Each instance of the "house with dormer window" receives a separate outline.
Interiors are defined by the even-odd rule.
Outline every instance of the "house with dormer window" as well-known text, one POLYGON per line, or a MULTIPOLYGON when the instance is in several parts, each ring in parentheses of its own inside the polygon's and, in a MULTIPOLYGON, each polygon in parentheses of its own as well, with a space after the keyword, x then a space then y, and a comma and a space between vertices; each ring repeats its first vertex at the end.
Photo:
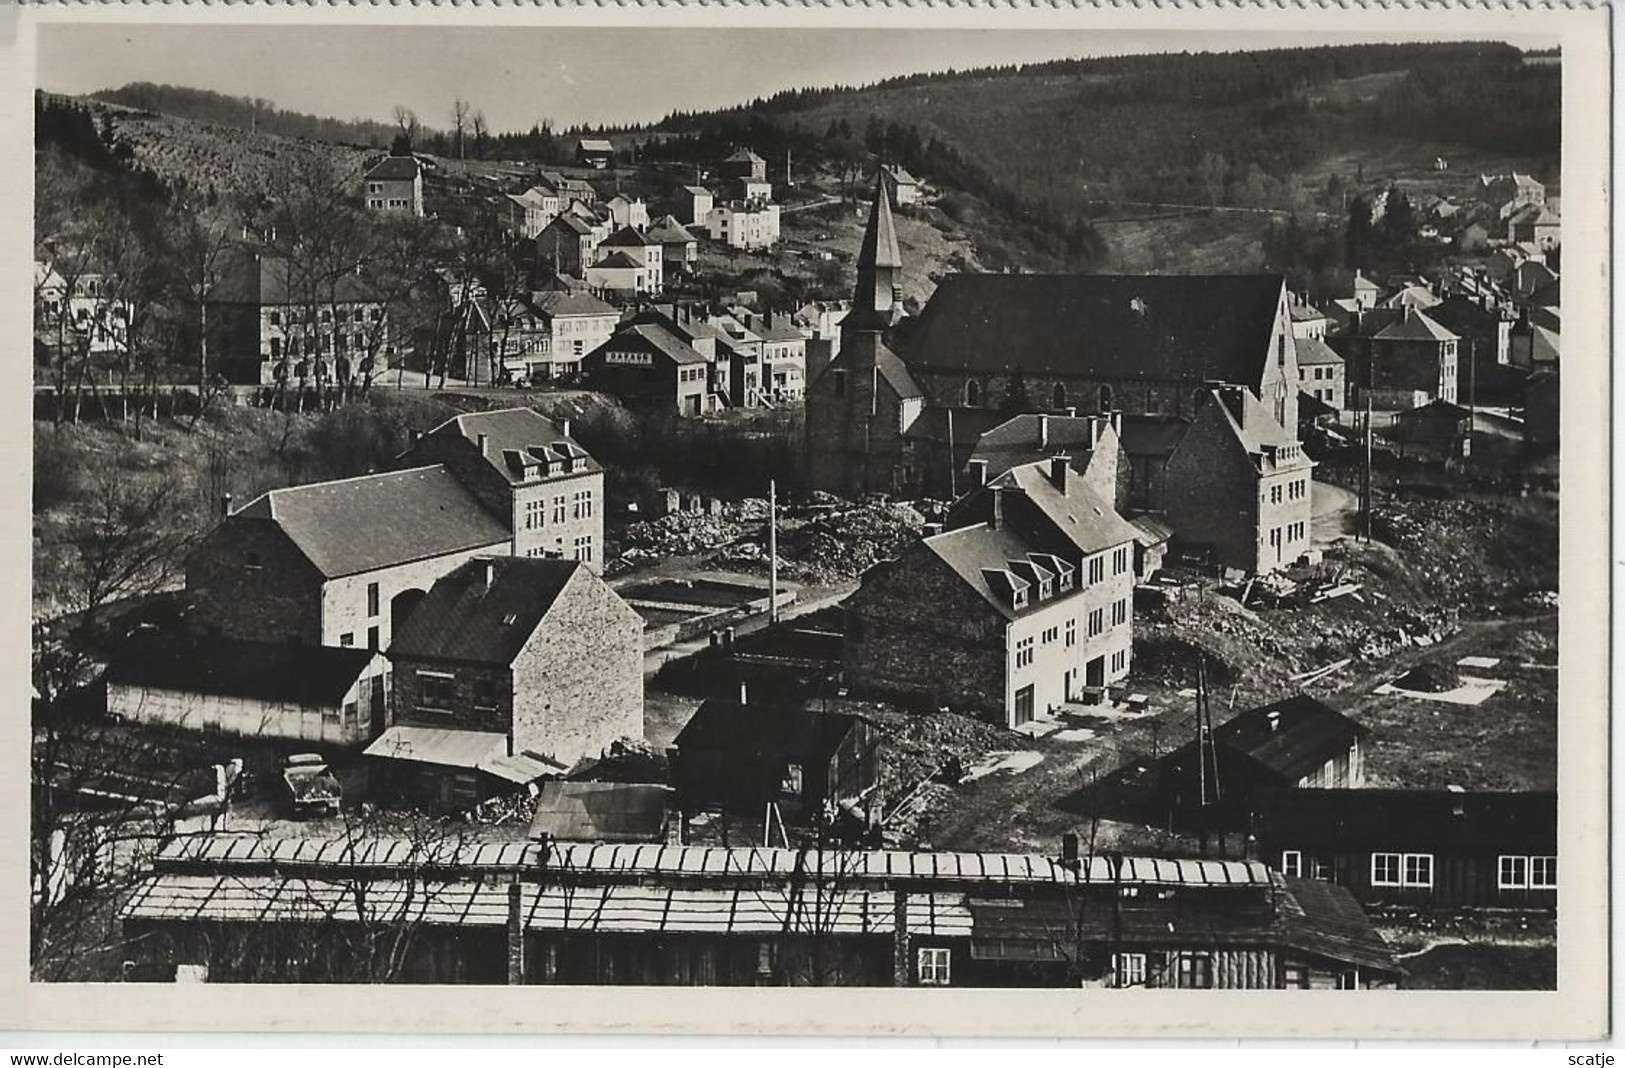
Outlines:
POLYGON ((1066 455, 1013 468, 962 499, 949 514, 946 531, 922 539, 897 559, 869 569, 846 604, 847 628, 842 660, 848 679, 883 693, 977 712, 1016 729, 1072 703, 1100 702, 1109 686, 1127 675, 1131 659, 1135 529, 1079 477, 1066 455))

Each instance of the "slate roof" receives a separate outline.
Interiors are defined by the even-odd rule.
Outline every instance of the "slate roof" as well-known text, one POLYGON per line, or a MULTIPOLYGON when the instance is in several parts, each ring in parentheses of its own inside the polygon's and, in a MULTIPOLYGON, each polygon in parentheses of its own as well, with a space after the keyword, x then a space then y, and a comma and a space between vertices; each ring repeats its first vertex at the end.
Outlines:
POLYGON ((347 272, 330 281, 318 281, 307 279, 283 257, 268 248, 248 242, 240 242, 228 248, 219 263, 218 279, 208 297, 211 303, 244 303, 276 305, 308 301, 351 303, 377 302, 379 298, 362 275, 347 272))
POLYGON ((667 214, 657 220, 648 232, 648 238, 663 245, 696 242, 696 237, 671 215, 667 214))
POLYGON ((1014 466, 1037 462, 1059 452, 1069 455, 1074 469, 1081 472, 1086 469, 1093 447, 1092 417, 1083 416, 1019 414, 983 433, 976 441, 971 459, 987 461, 989 478, 1000 475, 1014 466))
POLYGON ((1530 324, 1529 331, 1531 342, 1531 357, 1534 362, 1556 362, 1560 356, 1560 334, 1538 324, 1530 324))
POLYGON ((496 556, 472 559, 434 583, 421 603, 395 633, 390 649, 391 658, 455 661, 509 666, 546 617, 562 592, 583 565, 577 560, 496 556))
POLYGON ((626 253, 617 251, 588 267, 588 271, 597 268, 620 269, 641 269, 645 267, 643 263, 634 259, 626 253))
MULTIPOLYGON (((1241 403, 1241 419, 1228 404, 1219 399, 1221 391, 1214 391, 1204 403, 1203 411, 1210 405, 1216 405, 1238 441, 1249 456, 1254 458, 1257 465, 1272 450, 1276 450, 1276 460, 1282 459, 1279 450, 1300 448, 1295 434, 1282 426, 1251 391, 1243 387, 1227 387, 1227 391, 1239 396, 1241 403)), ((1307 466, 1310 462, 1299 453, 1303 465, 1307 466)))
POLYGON ((1299 303, 1294 301, 1289 303, 1289 312, 1293 322, 1307 322, 1323 320, 1327 318, 1326 313, 1306 302, 1299 303))
POLYGON ((555 781, 543 782, 530 830, 530 837, 555 841, 613 842, 663 841, 666 833, 669 788, 661 785, 555 781))
POLYGON ((578 148, 582 151, 596 153, 606 153, 613 152, 613 147, 610 141, 605 139, 597 139, 583 138, 578 141, 578 148))
POLYGON ((1479 852, 1550 854, 1557 853, 1557 797, 1555 791, 1506 792, 1359 788, 1355 789, 1286 789, 1258 791, 1252 801, 1259 838, 1266 843, 1289 845, 1296 843, 1326 851, 1423 851, 1449 855, 1479 852))
POLYGON ((414 180, 421 174, 421 167, 415 157, 407 156, 387 156, 367 171, 363 180, 414 180))
POLYGON ((713 698, 702 703, 672 743, 678 751, 717 750, 745 755, 774 756, 801 756, 827 760, 859 721, 858 717, 838 712, 817 712, 795 707, 766 704, 740 704, 736 701, 713 698))
POLYGON ((560 426, 531 408, 509 408, 481 412, 461 413, 429 431, 424 437, 459 437, 476 447, 481 433, 487 437, 487 462, 514 485, 528 480, 505 459, 508 452, 529 454, 540 447, 556 457, 566 450, 574 460, 572 475, 602 471, 602 466, 572 438, 565 435, 560 426))
POLYGON ((682 365, 708 362, 704 356, 670 330, 660 325, 646 323, 624 326, 608 341, 601 346, 599 352, 614 347, 622 347, 630 339, 636 339, 642 348, 661 354, 682 365))
POLYGON ((104 679, 109 685, 163 690, 274 702, 287 702, 308 707, 337 707, 378 653, 362 649, 245 641, 223 638, 202 638, 138 634, 121 644, 112 657, 104 679))
POLYGON ((652 239, 635 227, 628 225, 613 232, 600 243, 600 247, 627 248, 643 248, 647 246, 660 244, 660 242, 652 239))
POLYGON ((539 290, 531 294, 530 305, 538 315, 546 317, 597 316, 618 315, 617 310, 611 305, 588 292, 576 289, 559 290, 539 290))
POLYGON ((766 161, 749 148, 738 148, 723 161, 726 162, 739 162, 762 163, 766 161))
POLYGON ((1439 325, 1421 311, 1412 311, 1407 315, 1394 321, 1374 335, 1374 340, 1414 340, 1437 341, 1458 340, 1457 335, 1439 325))
POLYGON ((682 190, 692 195, 709 197, 713 195, 711 191, 702 186, 692 185, 685 185, 682 190))
POLYGON ((1264 373, 1283 284, 1280 276, 1108 276, 960 274, 943 278, 923 313, 914 360, 920 367, 953 371, 1005 372, 1019 366, 1028 374, 1089 374, 1100 378, 1173 380, 1197 383, 1215 380, 1257 385, 1264 373))
POLYGON ((895 181, 899 184, 908 185, 918 185, 919 181, 900 165, 885 165, 882 169, 895 181))
POLYGON ((1294 340, 1298 366, 1331 365, 1342 365, 1345 359, 1319 338, 1299 338, 1294 340))
POLYGON ((487 511, 443 466, 436 465, 269 491, 226 518, 227 523, 261 520, 274 522, 325 577, 334 578, 376 570, 408 562, 480 548, 505 547, 512 538, 506 526, 487 511))
POLYGON ((1214 741, 1250 759, 1290 781, 1295 781, 1322 765, 1330 758, 1347 750, 1352 742, 1369 734, 1369 730, 1316 699, 1300 694, 1243 712, 1214 730, 1214 741), (1271 727, 1271 716, 1277 717, 1271 727))
POLYGON ((574 213, 566 212, 555 217, 541 233, 546 233, 549 228, 560 227, 566 229, 579 236, 591 235, 592 228, 574 213))
POLYGON ((1283 944, 1303 951, 1389 973, 1404 974, 1404 969, 1395 963, 1392 949, 1374 928, 1363 909, 1347 889, 1326 881, 1284 877, 1285 892, 1280 898, 1280 910, 1276 930, 1283 944))
POLYGON ((1143 415, 1123 413, 1119 434, 1122 450, 1131 456, 1168 456, 1188 432, 1191 421, 1178 416, 1164 415, 1143 415))

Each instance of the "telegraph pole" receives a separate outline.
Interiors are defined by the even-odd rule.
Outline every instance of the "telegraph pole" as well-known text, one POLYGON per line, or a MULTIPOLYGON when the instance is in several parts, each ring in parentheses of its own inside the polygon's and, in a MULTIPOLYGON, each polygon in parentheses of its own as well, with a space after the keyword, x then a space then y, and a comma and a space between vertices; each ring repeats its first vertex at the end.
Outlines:
POLYGON ((770 514, 769 518, 770 594, 770 624, 775 625, 779 622, 777 537, 776 480, 770 479, 769 494, 770 514))

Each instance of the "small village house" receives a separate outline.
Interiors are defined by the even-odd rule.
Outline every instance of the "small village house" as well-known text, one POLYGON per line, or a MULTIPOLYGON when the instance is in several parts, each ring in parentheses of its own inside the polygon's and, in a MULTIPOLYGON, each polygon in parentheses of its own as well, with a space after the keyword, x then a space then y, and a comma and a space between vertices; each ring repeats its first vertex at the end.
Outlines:
POLYGON ((532 241, 560 214, 561 206, 557 193, 538 186, 532 186, 518 194, 504 194, 496 200, 498 221, 503 230, 522 240, 532 241))
POLYGON ((201 635, 297 644, 387 650, 392 635, 434 581, 474 556, 511 552, 513 532, 444 466, 434 465, 269 491, 221 519, 188 555, 185 567, 190 626, 201 635))
POLYGON ((580 165, 597 169, 606 169, 615 162, 615 151, 611 142, 601 138, 584 138, 577 141, 576 160, 580 165))
MULTIPOLYGON (((1299 297, 1289 296, 1289 307, 1292 333, 1295 339, 1324 339, 1332 324, 1332 319, 1323 311, 1299 297)), ((1301 359, 1302 350, 1300 345, 1299 350, 1301 359)))
POLYGON ((1344 359, 1321 339, 1307 336, 1296 341, 1300 391, 1327 406, 1339 410, 1346 406, 1346 379, 1344 359))
POLYGON ((1508 174, 1480 175, 1474 190, 1475 199, 1495 212, 1497 218, 1505 220, 1527 206, 1546 204, 1545 186, 1530 175, 1514 171, 1508 174))
POLYGON ((915 205, 920 201, 922 193, 920 182, 904 168, 898 165, 883 165, 880 169, 880 179, 894 208, 905 208, 915 205))
POLYGON ((596 232, 593 225, 575 213, 567 211, 557 216, 536 235, 536 249, 537 263, 559 275, 567 275, 579 278, 585 277, 586 268, 597 259, 597 249, 603 235, 596 232))
POLYGON ((964 498, 948 516, 949 529, 911 545, 898 559, 871 567, 847 601, 843 669, 848 683, 939 706, 961 707, 1017 729, 1072 703, 1099 703, 1109 685, 1128 675, 1132 651, 1132 602, 1135 531, 1106 501, 1085 487, 1066 456, 1059 454, 1046 463, 1014 468, 964 498))
MULTIPOLYGON (((1212 730, 1206 766, 1196 740, 1188 742, 1165 757, 1158 770, 1160 792, 1166 810, 1178 822, 1197 821, 1205 808, 1208 828, 1245 826, 1253 795, 1269 788, 1324 788, 1355 789, 1364 785, 1364 758, 1362 743, 1370 731, 1315 698, 1300 694, 1245 711, 1212 730)), ((1309 872, 1294 871, 1287 874, 1304 875, 1309 872)))
POLYGON ((706 217, 705 225, 710 238, 736 249, 750 251, 772 248, 778 242, 780 235, 780 209, 778 205, 759 199, 749 200, 734 200, 716 203, 706 217))
POLYGON ((368 169, 363 176, 366 208, 371 211, 407 213, 419 217, 424 216, 423 169, 416 157, 389 155, 368 169))
POLYGON ((602 466, 571 436, 569 420, 556 423, 530 408, 514 408, 459 414, 420 436, 399 460, 404 465, 442 464, 510 533, 513 556, 577 560, 596 572, 602 568, 604 539, 604 474, 602 466))
POLYGON ((587 283, 592 289, 613 297, 624 299, 657 293, 662 282, 659 268, 653 268, 626 251, 616 250, 587 267, 585 276, 587 283))
POLYGON ((541 171, 537 179, 537 185, 545 191, 549 191, 558 197, 561 208, 567 209, 572 202, 579 201, 588 205, 596 203, 598 199, 597 192, 590 183, 582 179, 566 176, 559 172, 541 171))
POLYGON ((687 185, 678 190, 676 202, 677 206, 676 214, 685 226, 706 227, 715 201, 714 196, 710 190, 698 185, 687 185))
POLYGON ((1458 383, 1458 337, 1434 321, 1424 312, 1406 307, 1402 316, 1371 336, 1366 366, 1350 367, 1352 400, 1363 407, 1368 393, 1373 409, 1387 411, 1403 410, 1434 399, 1456 402, 1458 383))
POLYGON ((1283 873, 1336 883, 1366 906, 1555 908, 1557 893, 1557 798, 1553 791, 1511 792, 1379 789, 1264 790, 1255 798, 1253 828, 1262 858, 1283 873))
POLYGON ((437 581, 390 648, 394 672, 394 725, 369 747, 368 754, 383 761, 383 774, 399 791, 447 807, 477 803, 506 782, 527 782, 601 755, 613 742, 643 737, 643 653, 641 617, 581 561, 490 556, 472 560, 437 581))
POLYGON ((369 840, 358 850, 340 841, 215 835, 183 837, 168 845, 118 914, 142 975, 168 982, 181 967, 210 982, 343 979, 330 969, 343 955, 310 951, 354 936, 350 910, 336 910, 328 925, 308 927, 310 900, 359 899, 370 931, 414 927, 396 982, 716 986, 817 986, 1118 989, 1392 989, 1406 973, 1349 893, 1336 885, 1285 877, 1256 861, 834 850, 543 842, 454 845, 435 851, 432 871, 404 839, 369 840), (421 887, 419 898, 459 905, 406 913, 382 887, 421 887))
POLYGON ((651 223, 647 203, 640 198, 618 193, 603 204, 617 228, 629 227, 640 230, 647 229, 651 223))
POLYGON ((747 147, 739 147, 721 162, 720 172, 726 177, 738 180, 747 180, 764 181, 766 177, 766 160, 747 147))
POLYGON ((130 324, 136 307, 119 290, 116 280, 101 272, 73 271, 71 285, 54 265, 36 260, 34 264, 34 322, 37 338, 48 347, 64 342, 84 346, 83 351, 95 355, 121 353, 127 345, 130 324))
POLYGON ((125 641, 115 653, 104 676, 108 713, 119 720, 260 738, 290 739, 322 746, 347 747, 363 744, 383 731, 388 724, 389 664, 381 653, 370 650, 138 633, 125 641))
POLYGON ((876 785, 878 774, 878 739, 868 722, 859 716, 796 707, 713 698, 701 704, 672 743, 669 759, 678 800, 686 816, 710 810, 745 814, 760 822, 768 805, 779 805, 781 819, 812 819, 833 814, 841 804, 861 802, 876 785))
POLYGON ((617 252, 624 253, 643 267, 651 291, 659 289, 664 276, 662 243, 639 228, 624 226, 611 234, 600 243, 597 254, 605 259, 617 252))
POLYGON ((523 358, 523 372, 532 382, 570 380, 579 376, 583 357, 611 337, 619 321, 619 312, 611 305, 583 289, 560 288, 533 292, 526 303, 527 311, 536 323, 540 343, 536 350, 523 358))
POLYGON ((631 406, 676 411, 680 415, 695 416, 710 412, 717 404, 709 388, 710 366, 706 358, 675 333, 657 324, 633 323, 624 326, 583 360, 583 376, 592 388, 615 395, 631 406))
POLYGON ((647 237, 661 246, 662 284, 670 284, 680 274, 693 274, 698 268, 698 244, 696 236, 669 214, 658 219, 648 231, 647 237))
POLYGON ((1169 455, 1163 473, 1164 496, 1160 508, 1174 531, 1175 545, 1188 554, 1203 555, 1213 563, 1251 573, 1265 573, 1295 562, 1310 546, 1310 530, 1313 463, 1304 453, 1294 434, 1285 430, 1250 390, 1237 386, 1222 386, 1210 391, 1210 398, 1169 455))

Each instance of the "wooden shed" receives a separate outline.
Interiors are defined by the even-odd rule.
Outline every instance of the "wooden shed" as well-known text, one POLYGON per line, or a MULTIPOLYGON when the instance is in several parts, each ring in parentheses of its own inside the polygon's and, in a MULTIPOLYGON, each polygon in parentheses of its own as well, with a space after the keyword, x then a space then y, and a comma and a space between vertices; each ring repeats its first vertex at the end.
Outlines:
POLYGON ((801 708, 713 699, 702 704, 674 741, 670 754, 672 778, 684 811, 714 809, 759 813, 769 803, 778 803, 787 814, 817 814, 826 807, 860 799, 873 787, 877 776, 876 742, 870 724, 860 717, 842 713, 814 712, 801 708))

